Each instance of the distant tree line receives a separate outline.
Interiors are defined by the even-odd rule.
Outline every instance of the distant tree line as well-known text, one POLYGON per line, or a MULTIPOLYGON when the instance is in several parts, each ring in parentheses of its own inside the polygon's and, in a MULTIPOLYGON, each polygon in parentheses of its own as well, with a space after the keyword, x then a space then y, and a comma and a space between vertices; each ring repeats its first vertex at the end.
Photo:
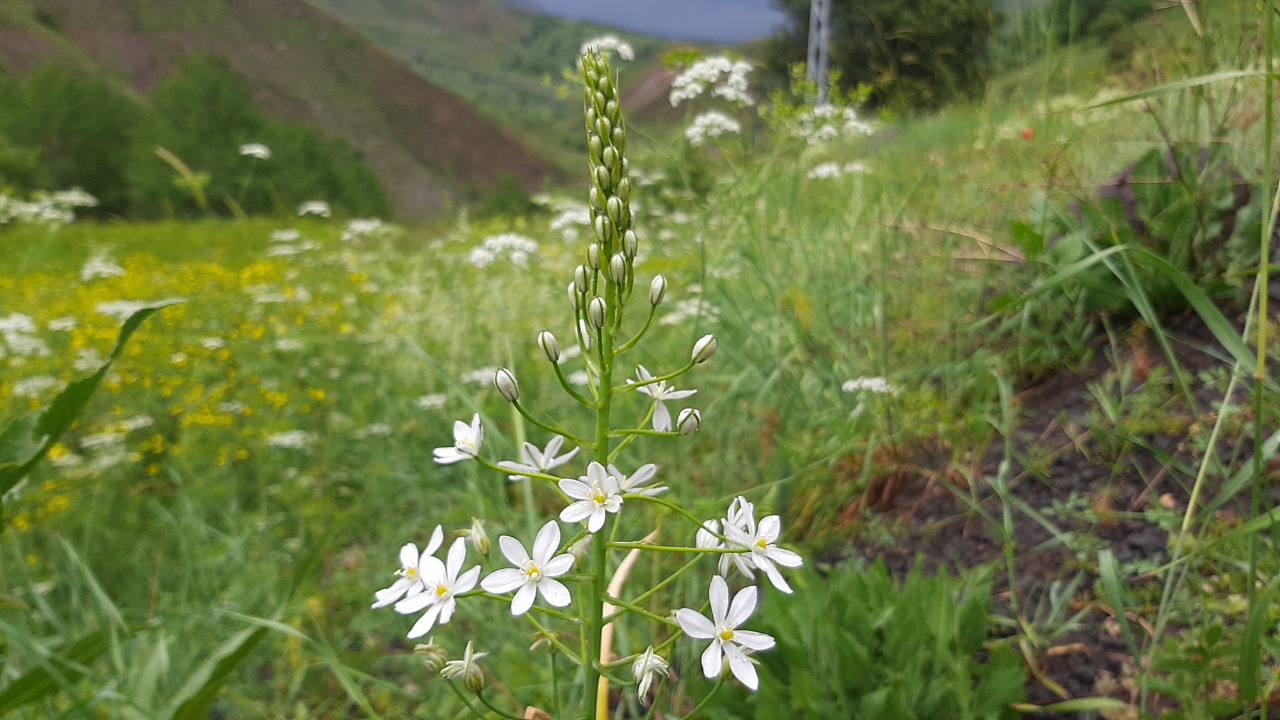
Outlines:
POLYGON ((51 63, 37 68, 22 79, 0 74, 0 191, 23 192, 80 187, 99 199, 98 214, 136 218, 291 211, 296 203, 313 199, 324 200, 341 213, 386 215, 388 205, 377 179, 349 144, 324 137, 302 124, 265 117, 253 104, 249 89, 221 57, 194 55, 142 98, 106 77, 51 63), (265 145, 270 157, 254 146, 242 154, 242 145, 265 145), (167 151, 168 161, 157 155, 157 147, 167 151))
MULTIPOLYGON (((993 62, 1007 43, 1032 42, 1042 51, 1046 43, 1066 44, 1086 40, 1107 43, 1113 60, 1120 60, 1134 20, 1151 11, 1151 0, 1032 0, 1025 2, 1005 2, 1010 18, 999 12, 993 0, 831 0, 830 69, 838 71, 841 85, 847 90, 863 85, 870 89, 869 102, 878 107, 900 110, 930 110, 950 102, 980 97, 993 62)), ((771 39, 766 49, 768 64, 776 77, 785 77, 788 66, 806 59, 811 0, 772 0, 789 19, 788 25, 771 39)))

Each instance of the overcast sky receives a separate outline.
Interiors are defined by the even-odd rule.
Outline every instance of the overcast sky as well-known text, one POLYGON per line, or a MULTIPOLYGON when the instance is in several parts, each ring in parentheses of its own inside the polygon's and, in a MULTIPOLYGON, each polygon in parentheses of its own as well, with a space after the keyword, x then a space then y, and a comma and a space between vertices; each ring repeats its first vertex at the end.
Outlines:
POLYGON ((774 8, 770 0, 527 0, 532 4, 552 14, 575 19, 588 20, 667 38, 733 43, 769 35, 784 19, 782 14, 774 8))

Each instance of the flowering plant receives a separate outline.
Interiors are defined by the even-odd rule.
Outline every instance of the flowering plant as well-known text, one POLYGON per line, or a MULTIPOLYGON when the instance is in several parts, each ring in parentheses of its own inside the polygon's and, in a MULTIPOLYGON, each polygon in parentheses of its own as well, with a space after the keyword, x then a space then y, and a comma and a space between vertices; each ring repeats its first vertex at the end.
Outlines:
MULTIPOLYGON (((701 651, 701 670, 706 677, 720 679, 702 702, 707 702, 729 675, 753 691, 759 685, 751 654, 774 647, 770 636, 747 629, 757 604, 756 570, 781 592, 792 592, 780 569, 801 566, 801 556, 777 545, 782 526, 777 514, 756 519, 754 505, 744 497, 735 498, 721 518, 703 521, 663 494, 659 468, 652 463, 629 465, 622 453, 641 437, 678 438, 696 433, 703 419, 695 407, 672 411, 664 403, 688 399, 697 391, 675 387, 674 381, 714 357, 719 343, 712 334, 697 340, 685 362, 674 371, 653 373, 637 365, 631 378, 622 359, 645 336, 667 291, 667 280, 659 274, 648 285, 647 314, 634 332, 625 323, 636 285, 635 265, 638 243, 630 202, 631 190, 618 82, 606 55, 588 47, 581 60, 591 183, 589 201, 594 236, 567 289, 588 381, 587 394, 573 388, 559 365, 563 357, 556 337, 546 330, 536 340, 564 389, 591 417, 588 431, 577 433, 557 421, 543 421, 523 406, 517 377, 505 367, 493 372, 494 387, 524 420, 551 435, 544 447, 524 442, 519 461, 487 459, 481 415, 454 424, 452 445, 434 450, 438 464, 474 462, 512 481, 539 485, 559 499, 559 516, 546 521, 531 540, 503 534, 497 543, 507 565, 481 575, 479 564, 467 569, 467 543, 460 537, 450 544, 446 561, 434 555, 445 544, 438 526, 421 553, 412 542, 401 547, 395 581, 375 594, 374 608, 390 606, 402 614, 421 614, 407 635, 415 639, 448 624, 454 613, 481 599, 509 603, 511 615, 525 619, 540 642, 577 666, 578 692, 559 693, 553 668, 552 703, 560 709, 568 702, 580 702, 581 717, 610 718, 609 685, 634 686, 641 702, 648 704, 656 680, 669 676, 671 648, 683 638, 708 643, 701 651), (677 578, 701 566, 715 569, 703 608, 674 608, 664 615, 651 611, 653 597, 677 578), (623 586, 629 570, 644 552, 681 554, 692 559, 652 588, 624 598, 623 586), (632 505, 648 503, 686 528, 689 546, 657 544, 658 531, 640 535, 632 505), (622 621, 644 624, 652 641, 642 653, 616 658, 611 649, 612 626, 622 621), (615 400, 627 396, 644 398, 649 410, 635 427, 615 425, 615 400), (580 475, 560 469, 575 461, 584 465, 580 475), (733 580, 744 586, 730 594, 733 580)), ((432 640, 418 647, 429 667, 463 684, 454 687, 474 711, 466 692, 502 717, 519 717, 496 706, 484 693, 487 682, 474 641, 468 639, 462 659, 445 663, 446 651, 432 640)), ((478 520, 467 533, 473 551, 487 557, 492 547, 478 520)))

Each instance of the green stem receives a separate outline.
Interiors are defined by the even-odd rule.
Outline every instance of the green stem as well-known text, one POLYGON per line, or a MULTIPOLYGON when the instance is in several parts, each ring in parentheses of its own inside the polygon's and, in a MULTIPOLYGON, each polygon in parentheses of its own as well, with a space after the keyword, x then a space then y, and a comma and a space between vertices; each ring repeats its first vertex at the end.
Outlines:
MULTIPOLYGON (((677 370, 669 373, 644 380, 628 381, 624 384, 610 389, 614 392, 622 392, 627 390, 654 384, 677 378, 691 370, 696 365, 691 358, 684 366, 677 370)), ((602 377, 602 385, 605 384, 602 377)))
POLYGON ((649 329, 656 315, 656 306, 651 305, 649 314, 642 328, 631 338, 624 343, 617 349, 616 354, 620 355, 631 349, 646 333, 649 329))
POLYGON ((648 618, 654 621, 676 629, 680 627, 677 623, 667 618, 660 616, 634 604, 606 594, 606 601, 611 604, 624 608, 628 611, 633 612, 648 618))
POLYGON ((596 406, 595 402, 581 394, 572 387, 563 373, 563 371, 558 363, 553 363, 554 370, 561 385, 566 392, 578 402, 585 407, 593 410, 596 406))
POLYGON ((591 446, 591 442, 585 439, 572 434, 561 428, 556 427, 541 421, 535 418, 517 401, 512 403, 516 410, 527 420, 532 424, 549 432, 560 435, 573 442, 580 445, 591 446))
MULTIPOLYGON (((609 543, 609 547, 615 549, 636 549, 661 552, 707 554, 738 554, 750 552, 750 548, 702 548, 678 546, 664 546, 641 542, 621 541, 609 543)), ((640 497, 638 496, 625 496, 629 497, 640 497)))
POLYGON ((685 716, 680 720, 690 720, 697 717, 699 712, 712 698, 724 684, 724 679, 722 675, 716 684, 702 700, 685 716))
POLYGON ((461 701, 473 715, 481 720, 486 720, 485 716, 472 705, 468 700, 465 695, 451 679, 446 683, 454 693, 458 696, 461 701))
POLYGON ((488 708, 499 716, 508 720, 523 720, 518 716, 506 713, 495 706, 481 693, 476 693, 476 697, 488 708))

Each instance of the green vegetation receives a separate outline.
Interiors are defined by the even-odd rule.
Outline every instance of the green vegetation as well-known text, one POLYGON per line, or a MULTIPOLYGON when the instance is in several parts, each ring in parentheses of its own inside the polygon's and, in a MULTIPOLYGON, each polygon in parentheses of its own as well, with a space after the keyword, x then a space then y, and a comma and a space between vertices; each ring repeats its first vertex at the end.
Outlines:
MULTIPOLYGON (((674 637, 671 678, 655 681, 667 717, 998 717, 1040 709, 1066 717, 1261 717, 1280 683, 1279 551, 1271 512, 1280 412, 1272 369, 1280 344, 1269 298, 1275 195, 1273 90, 1258 70, 1274 52, 1274 19, 1244 1, 1169 7, 1132 28, 1141 42, 1110 64, 1103 43, 1010 35, 1024 61, 992 76, 985 100, 877 126, 874 135, 817 128, 845 126, 844 106, 819 117, 801 107, 735 111, 742 128, 696 146, 678 131, 629 127, 639 282, 661 273, 671 280, 652 337, 625 361, 655 369, 686 358, 696 338, 715 332, 719 352, 680 384, 702 416, 696 437, 655 442, 645 459, 696 518, 718 518, 738 495, 783 520, 781 542, 805 557, 790 597, 767 591, 748 628, 777 636, 778 647, 757 653, 758 694, 728 678, 705 710, 700 642, 674 637), (1107 192, 1133 166, 1132 208, 1107 192), (1238 175, 1251 197, 1237 208, 1238 175)), ((550 435, 517 415, 493 388, 494 366, 519 376, 521 400, 555 418, 578 411, 534 338, 549 328, 570 356, 565 289, 593 234, 580 189, 532 211, 510 181, 483 216, 399 229, 262 218, 1 227, 0 417, 18 417, 48 406, 59 387, 102 366, 133 303, 183 296, 135 332, 82 416, 4 506, 9 522, 0 543, 0 707, 14 717, 283 717, 464 718, 475 695, 423 668, 434 655, 414 652, 401 616, 368 606, 393 580, 402 543, 424 544, 436 523, 453 539, 483 514, 488 535, 530 536, 524 485, 477 471, 476 463, 432 464, 430 449, 450 446, 452 424, 480 410, 486 460, 515 459, 524 440, 543 446, 550 435)), ((571 662, 501 608, 463 598, 452 621, 432 634, 451 661, 474 639, 491 699, 506 710, 528 701, 561 720, 554 701, 577 681, 571 662)), ((671 581, 670 600, 642 607, 656 616, 707 602, 707 587, 669 562, 641 560, 628 583, 671 581)), ((645 718, 627 667, 617 666, 610 696, 618 718, 645 718)), ((622 622, 613 643, 620 658, 642 652, 654 637, 622 622)), ((617 410, 645 425, 652 402, 618 388, 617 410)), ((18 146, 0 157, 38 182, 48 169, 18 146)), ((565 499, 544 486, 530 491, 538 518, 561 512, 565 499)), ((688 545, 689 523, 662 522, 657 543, 688 545)), ((210 197, 236 190, 231 170, 209 174, 210 197)), ((583 360, 569 356, 560 372, 574 386, 583 360)))
POLYGON ((137 218, 243 213, 290 214, 297 203, 321 198, 345 214, 387 214, 387 205, 377 180, 349 146, 295 123, 268 119, 253 105, 247 85, 218 58, 198 54, 158 85, 143 103, 115 89, 107 78, 46 63, 19 83, 11 78, 0 79, 0 94, 11 100, 0 105, 0 135, 8 162, 0 166, 0 186, 23 192, 80 187, 98 199, 97 213, 137 218), (270 157, 258 158, 241 151, 244 144, 262 144, 270 157), (160 148, 180 164, 158 157, 160 148))

